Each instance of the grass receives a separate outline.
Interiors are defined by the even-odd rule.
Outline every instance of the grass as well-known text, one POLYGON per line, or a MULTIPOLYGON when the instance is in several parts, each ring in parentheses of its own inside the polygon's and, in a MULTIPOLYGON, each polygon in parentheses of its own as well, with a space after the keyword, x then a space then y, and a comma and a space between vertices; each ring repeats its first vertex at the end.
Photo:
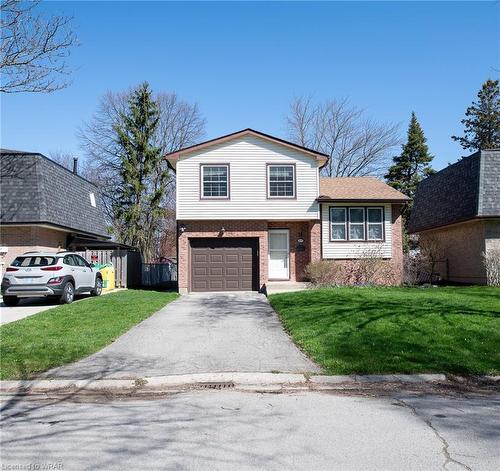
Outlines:
POLYGON ((178 297, 177 293, 139 290, 127 290, 99 297, 86 299, 69 305, 62 305, 35 315, 0 327, 0 379, 26 379, 46 370, 81 359, 105 347, 132 327, 178 297))
POLYGON ((441 287, 437 288, 328 288, 270 295, 270 302, 279 315, 286 329, 297 344, 329 374, 348 374, 419 373, 500 374, 500 289, 485 287, 441 287))

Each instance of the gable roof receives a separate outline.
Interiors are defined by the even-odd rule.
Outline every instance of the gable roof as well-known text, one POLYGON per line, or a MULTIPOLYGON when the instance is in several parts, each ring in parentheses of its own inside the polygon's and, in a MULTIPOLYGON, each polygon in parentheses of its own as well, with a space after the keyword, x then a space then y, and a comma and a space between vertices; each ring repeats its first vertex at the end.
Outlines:
POLYGON ((500 217, 500 149, 479 151, 466 157, 421 181, 417 188, 414 203, 409 222, 409 232, 417 232, 460 222, 480 217, 500 217))
POLYGON ((329 156, 325 154, 273 136, 249 128, 247 128, 242 130, 213 139, 169 153, 165 157, 173 167, 176 161, 182 156, 195 151, 243 137, 248 136, 256 137, 302 152, 309 155, 322 163, 321 167, 327 163, 329 156))
POLYGON ((364 176, 366 177, 344 177, 320 178, 320 195, 317 200, 318 202, 340 201, 363 202, 384 202, 403 203, 411 200, 407 196, 388 185, 375 177, 364 176))
POLYGON ((92 183, 39 153, 7 150, 3 148, 0 152, 0 223, 5 224, 46 224, 63 228, 79 233, 108 238, 102 205, 97 187, 92 183), (90 198, 92 192, 95 197, 96 207, 92 206, 90 198))

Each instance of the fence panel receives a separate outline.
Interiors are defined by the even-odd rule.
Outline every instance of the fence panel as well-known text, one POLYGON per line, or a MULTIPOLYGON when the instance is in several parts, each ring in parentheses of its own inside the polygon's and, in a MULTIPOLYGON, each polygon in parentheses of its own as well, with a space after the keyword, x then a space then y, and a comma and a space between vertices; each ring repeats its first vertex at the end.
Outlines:
POLYGON ((141 284, 146 287, 150 287, 173 288, 177 286, 177 265, 172 263, 144 263, 142 266, 142 271, 141 284))
POLYGON ((86 250, 82 251, 76 252, 89 262, 99 264, 111 263, 113 265, 115 272, 115 283, 117 288, 125 288, 130 286, 128 280, 129 277, 133 271, 140 272, 140 268, 136 262, 136 253, 125 250, 86 250), (128 260, 129 256, 132 259, 129 267, 128 260))

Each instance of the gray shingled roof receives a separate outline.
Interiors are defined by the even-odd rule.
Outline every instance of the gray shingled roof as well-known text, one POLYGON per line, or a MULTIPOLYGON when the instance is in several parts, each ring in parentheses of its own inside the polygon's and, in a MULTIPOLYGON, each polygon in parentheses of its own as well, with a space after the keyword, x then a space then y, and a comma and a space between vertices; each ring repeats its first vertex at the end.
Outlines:
POLYGON ((50 224, 70 229, 79 233, 108 237, 104 220, 102 204, 97 187, 90 182, 47 158, 43 154, 0 149, 0 220, 1 224, 24 223, 39 223, 50 224), (90 192, 95 195, 96 207, 91 206, 90 192))
POLYGON ((478 152, 460 160, 422 181, 418 186, 409 223, 409 232, 417 232, 459 222, 478 217, 500 217, 500 149, 495 149, 478 152))

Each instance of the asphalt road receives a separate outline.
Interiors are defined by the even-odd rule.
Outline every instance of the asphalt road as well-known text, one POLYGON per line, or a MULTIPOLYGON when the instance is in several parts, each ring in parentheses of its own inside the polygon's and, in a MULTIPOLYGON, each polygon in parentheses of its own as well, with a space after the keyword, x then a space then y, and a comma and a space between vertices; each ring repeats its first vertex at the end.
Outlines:
POLYGON ((214 372, 318 372, 319 368, 298 349, 285 332, 277 316, 264 295, 256 293, 201 293, 182 296, 127 332, 107 347, 83 360, 48 371, 44 376, 50 377, 76 379, 99 378, 139 378, 149 376, 214 372))
POLYGON ((156 469, 179 470, 305 470, 357 470, 498 470, 500 461, 500 430, 499 413, 500 399, 453 399, 437 397, 348 397, 322 393, 278 394, 263 394, 226 391, 199 391, 153 400, 115 400, 103 403, 47 402, 29 402, 12 398, 3 398, 1 469, 34 469, 39 464, 39 469, 90 470, 156 469))

